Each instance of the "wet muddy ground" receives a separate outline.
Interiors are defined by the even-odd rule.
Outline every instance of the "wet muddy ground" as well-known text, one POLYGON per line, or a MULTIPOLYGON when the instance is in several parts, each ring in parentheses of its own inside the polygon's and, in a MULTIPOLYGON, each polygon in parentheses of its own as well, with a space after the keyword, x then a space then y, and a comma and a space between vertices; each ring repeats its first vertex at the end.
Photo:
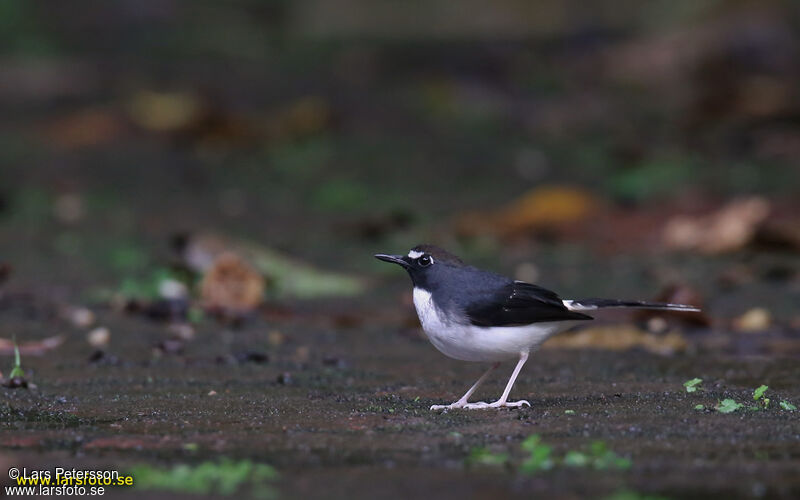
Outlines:
MULTIPOLYGON (((23 361, 37 387, 31 390, 3 388, 1 434, 3 467, 106 467, 123 470, 142 463, 167 466, 230 457, 274 465, 281 474, 276 484, 282 498, 410 498, 429 495, 441 498, 542 497, 555 498, 604 497, 622 492, 686 498, 795 497, 800 493, 800 417, 777 406, 780 400, 800 401, 798 358, 777 355, 711 353, 699 343, 688 353, 665 357, 638 351, 568 350, 545 348, 530 359, 512 393, 512 398, 527 398, 533 407, 513 410, 430 412, 428 406, 457 399, 481 372, 481 365, 446 359, 421 338, 396 298, 381 297, 362 302, 319 304, 283 317, 255 318, 237 330, 205 321, 192 342, 165 346, 163 325, 106 310, 98 319, 112 331, 111 347, 99 358, 82 338, 70 336, 64 345, 42 357, 26 356, 23 361), (535 433, 560 457, 572 450, 585 450, 597 439, 632 464, 628 470, 605 470, 557 465, 552 470, 523 473, 520 465, 526 457, 520 442, 535 433), (726 415, 712 409, 725 397, 750 405, 754 387, 769 384, 770 408, 759 411, 744 409, 726 415), (504 465, 476 464, 470 457, 481 448, 510 457, 504 465), (702 390, 688 394, 682 384, 693 377, 703 378, 702 390)), ((512 366, 508 363, 477 392, 480 400, 499 396, 512 366)), ((5 324, 9 328, 32 323, 18 316, 5 324)), ((132 497, 141 491, 115 489, 113 496, 132 497)))
MULTIPOLYGON (((548 26, 516 41, 502 25, 494 38, 468 31, 453 40, 411 32, 376 40, 358 30, 332 39, 315 32, 317 15, 307 2, 155 2, 118 2, 83 11, 19 0, 8 5, 0 100, 0 209, 0 372, 10 376, 12 337, 23 345, 57 336, 64 342, 39 354, 22 353, 22 367, 34 389, 0 388, 0 484, 10 467, 77 467, 168 470, 175 466, 246 460, 275 467, 280 498, 800 498, 800 412, 780 408, 782 400, 800 406, 800 238, 797 227, 800 150, 797 17, 775 2, 701 3, 689 10, 665 2, 591 11, 542 2, 534 17, 548 26), (406 275, 370 258, 376 252, 399 253, 423 241, 444 245, 471 263, 541 284, 566 296, 653 299, 674 284, 702 300, 709 321, 675 326, 681 347, 668 355, 589 342, 580 348, 546 347, 530 359, 511 394, 533 406, 516 410, 430 412, 429 405, 453 402, 486 367, 447 359, 420 336, 406 275), (349 299, 276 298, 275 275, 266 271, 264 302, 241 326, 225 325, 207 316, 195 325, 195 339, 178 341, 167 324, 113 307, 116 299, 150 300, 157 296, 155 278, 185 265, 169 245, 180 236, 207 232, 282 253, 319 268, 365 279, 365 292, 349 299), (753 196, 768 209, 757 223, 739 225, 749 214, 715 217, 730 201, 753 196), (670 246, 664 230, 678 217, 715 245, 670 246), (598 470, 590 464, 568 466, 600 440, 625 465, 598 470), (552 448, 553 468, 528 469, 532 434, 552 448), (74 327, 62 314, 68 307, 89 307, 97 317, 92 327, 74 327), (111 342, 100 351, 87 342, 87 332, 97 326, 108 327, 111 342), (725 398, 745 406, 727 415, 714 409, 725 398), (753 390, 764 384, 770 404, 753 400, 753 390), (701 377, 701 389, 689 394, 682 384, 701 377), (716 235, 735 240, 721 250, 716 235)), ((608 313, 606 334, 643 336, 630 315, 608 313)), ((370 18, 370 1, 326 14, 325 24, 370 18)), ((513 365, 508 362, 476 394, 487 401, 500 395, 513 365)), ((418 2, 419 18, 444 28, 462 18, 418 2)), ((186 479, 178 492, 113 489, 107 496, 186 497, 186 479)), ((196 280, 188 284, 186 301, 199 310, 203 300, 196 280)))

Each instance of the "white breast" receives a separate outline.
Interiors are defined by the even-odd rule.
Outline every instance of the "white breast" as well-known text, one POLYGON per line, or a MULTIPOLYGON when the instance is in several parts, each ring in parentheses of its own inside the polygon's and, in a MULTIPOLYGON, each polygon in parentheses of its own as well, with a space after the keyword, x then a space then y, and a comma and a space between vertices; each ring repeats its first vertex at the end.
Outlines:
POLYGON ((529 352, 534 350, 547 338, 574 325, 576 322, 567 321, 535 323, 522 326, 496 327, 480 327, 469 324, 460 323, 444 315, 435 305, 430 292, 414 287, 413 298, 416 310, 424 331, 433 345, 444 354, 455 359, 470 361, 499 361, 518 358, 521 352, 529 352))

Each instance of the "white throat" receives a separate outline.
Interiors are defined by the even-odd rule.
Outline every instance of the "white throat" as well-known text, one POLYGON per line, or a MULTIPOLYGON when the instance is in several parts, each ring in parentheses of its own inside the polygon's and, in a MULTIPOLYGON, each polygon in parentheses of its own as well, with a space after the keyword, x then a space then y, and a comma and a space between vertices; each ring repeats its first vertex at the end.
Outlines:
POLYGON ((445 321, 433 301, 432 294, 428 291, 418 287, 413 287, 413 300, 416 310, 424 331, 430 336, 431 333, 441 329, 444 325, 445 321))

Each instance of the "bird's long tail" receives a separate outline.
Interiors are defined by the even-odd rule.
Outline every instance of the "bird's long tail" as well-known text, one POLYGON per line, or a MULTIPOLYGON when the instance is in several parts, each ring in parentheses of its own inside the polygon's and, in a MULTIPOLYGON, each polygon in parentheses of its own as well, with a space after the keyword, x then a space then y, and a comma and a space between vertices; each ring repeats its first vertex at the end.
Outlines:
POLYGON ((604 308, 632 308, 645 309, 666 310, 692 312, 699 312, 700 309, 692 305, 638 301, 629 301, 610 299, 588 298, 587 299, 565 300, 563 302, 566 308, 573 311, 583 311, 594 310, 604 308))

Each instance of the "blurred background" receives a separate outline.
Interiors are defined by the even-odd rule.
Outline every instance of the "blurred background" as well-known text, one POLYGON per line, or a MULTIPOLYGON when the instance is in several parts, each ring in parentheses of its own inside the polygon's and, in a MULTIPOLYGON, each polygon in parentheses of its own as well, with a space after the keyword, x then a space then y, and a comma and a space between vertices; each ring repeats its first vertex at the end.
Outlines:
MULTIPOLYGON (((397 269, 372 259, 375 252, 404 253, 420 242, 439 244, 474 264, 552 288, 564 295, 670 300, 703 305, 704 316, 664 318, 636 316, 637 328, 611 349, 639 346, 656 353, 682 352, 697 344, 714 351, 796 356, 800 351, 800 10, 793 1, 496 1, 284 0, 59 2, 8 0, 0 4, 0 290, 2 353, 11 354, 13 335, 34 355, 58 349, 82 363, 94 349, 96 361, 128 344, 143 359, 186 352, 258 362, 261 350, 288 349, 279 377, 318 357, 328 368, 366 341, 362 335, 309 354, 303 335, 309 324, 288 326, 280 322, 311 316, 314 333, 330 340, 342 329, 382 324, 395 333, 417 332, 408 279, 397 269), (168 325, 168 329, 125 323, 118 313, 143 313, 168 325), (236 338, 218 333, 243 321, 248 327, 236 338), (209 343, 191 345, 196 330, 209 343)), ((564 347, 607 346, 602 332, 564 347)), ((412 352, 433 348, 413 343, 412 352)))
MULTIPOLYGON (((622 293, 650 294, 655 281, 628 283, 657 263, 676 258, 685 266, 698 254, 726 254, 763 241, 797 251, 800 121, 797 10, 788 2, 639 2, 607 3, 505 1, 491 8, 480 2, 346 2, 87 2, 81 6, 47 2, 10 1, 3 4, 0 147, 0 219, 3 254, 20 283, 57 284, 72 296, 99 286, 111 287, 163 265, 173 236, 208 231, 248 240, 331 267, 367 275, 384 268, 369 258, 374 251, 400 252, 421 241, 434 241, 478 262, 510 272, 526 261, 528 274, 570 293, 611 293, 609 278, 622 293), (735 204, 730 218, 703 218, 744 197, 756 197, 758 208, 735 204)), ((723 265, 735 281, 753 278, 735 272, 746 264, 738 254, 723 265)), ((792 275, 780 261, 770 274, 792 275)), ((696 282, 709 284, 705 276, 692 272, 696 282)))

